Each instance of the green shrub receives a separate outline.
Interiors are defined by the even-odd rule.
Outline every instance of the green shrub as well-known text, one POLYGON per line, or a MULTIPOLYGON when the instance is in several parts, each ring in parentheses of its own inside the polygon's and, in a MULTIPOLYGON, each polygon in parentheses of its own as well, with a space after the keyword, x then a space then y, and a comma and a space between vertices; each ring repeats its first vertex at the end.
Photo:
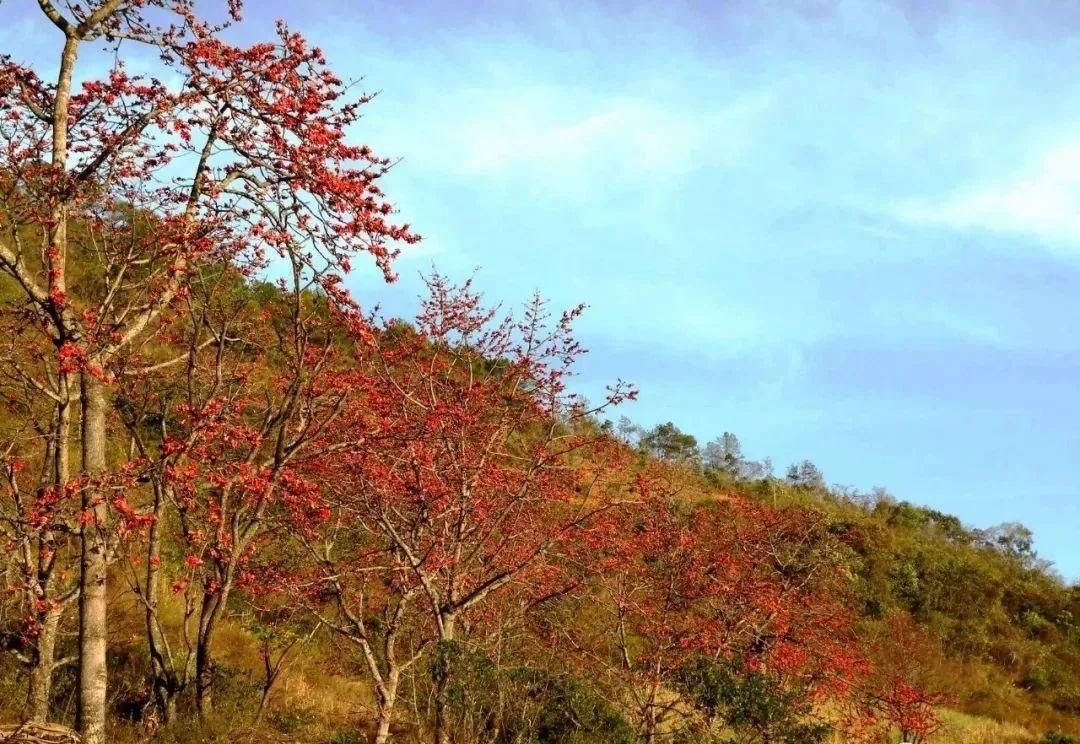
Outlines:
POLYGON ((785 688, 776 678, 761 672, 749 670, 739 664, 719 662, 702 657, 685 666, 678 674, 677 688, 711 720, 722 722, 728 728, 777 744, 814 744, 827 740, 829 727, 809 719, 810 711, 804 691, 785 688))
POLYGON ((271 710, 268 716, 269 722, 274 729, 285 734, 292 734, 309 725, 315 722, 315 716, 308 712, 271 710))
POLYGON ((447 700, 453 727, 460 740, 493 742, 499 744, 630 744, 637 740, 633 729, 618 711, 584 681, 567 675, 553 675, 542 670, 526 667, 500 668, 483 653, 469 649, 462 644, 441 644, 433 660, 432 675, 436 683, 442 675, 448 675, 447 700))
POLYGON ((364 742, 356 732, 350 731, 342 732, 336 734, 329 740, 327 744, 364 744, 364 742))
POLYGON ((1048 731, 1040 742, 1040 744, 1080 744, 1080 739, 1065 734, 1059 731, 1048 731))

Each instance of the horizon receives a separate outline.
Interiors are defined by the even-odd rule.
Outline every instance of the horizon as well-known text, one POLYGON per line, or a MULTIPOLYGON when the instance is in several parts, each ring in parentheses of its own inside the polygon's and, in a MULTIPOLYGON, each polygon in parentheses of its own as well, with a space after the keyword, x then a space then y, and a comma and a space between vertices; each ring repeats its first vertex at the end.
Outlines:
MULTIPOLYGON (((1080 508, 1070 466, 1080 451, 1080 394, 1074 381, 1080 341, 1080 203, 1080 89, 1069 80, 1080 50, 1080 5, 955 4, 814 2, 768 7, 737 3, 721 12, 707 3, 616 10, 599 3, 463 4, 373 3, 358 15, 345 0, 334 0, 315 13, 276 2, 249 6, 242 34, 260 39, 278 16, 319 42, 335 70, 380 93, 354 134, 382 154, 403 158, 386 181, 399 211, 426 239, 399 259, 397 285, 349 282, 360 302, 407 314, 417 290, 416 274, 433 263, 458 280, 479 267, 478 286, 491 298, 513 305, 537 288, 559 308, 585 301, 582 393, 593 395, 619 376, 641 387, 641 401, 619 411, 647 427, 670 420, 705 443, 725 431, 737 433, 752 460, 771 455, 781 473, 788 463, 811 459, 832 483, 885 487, 898 498, 948 511, 977 528, 1017 520, 1034 530, 1037 550, 1068 580, 1080 579, 1080 508)), ((0 5, 0 42, 20 61, 36 60, 37 40, 18 23, 38 9, 0 5)))

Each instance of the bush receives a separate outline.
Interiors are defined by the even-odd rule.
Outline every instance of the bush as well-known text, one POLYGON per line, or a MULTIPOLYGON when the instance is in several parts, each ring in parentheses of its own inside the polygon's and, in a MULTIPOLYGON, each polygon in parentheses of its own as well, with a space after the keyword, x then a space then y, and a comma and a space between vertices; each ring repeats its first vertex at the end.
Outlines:
POLYGON ((1028 672, 1024 677, 1022 681, 1022 686, 1026 689, 1032 691, 1044 691, 1050 689, 1053 685, 1053 680, 1051 674, 1047 669, 1040 667, 1035 667, 1028 672))
POLYGON ((813 744, 825 741, 829 733, 827 726, 808 720, 810 711, 805 697, 799 690, 785 689, 776 678, 761 672, 747 670, 738 664, 717 662, 707 658, 699 658, 680 670, 677 685, 682 693, 711 720, 719 720, 737 732, 755 735, 766 741, 778 744, 813 744))
POLYGON ((440 644, 432 666, 433 679, 449 673, 447 692, 450 715, 455 732, 462 741, 527 744, 630 744, 636 740, 633 729, 620 713, 584 681, 565 675, 552 675, 542 670, 526 667, 500 668, 482 652, 469 649, 461 644, 440 644))
POLYGON ((1067 735, 1059 731, 1051 731, 1046 733, 1042 740, 1041 739, 1040 744, 1080 744, 1080 739, 1067 735))
POLYGON ((350 731, 348 732, 342 732, 335 735, 329 740, 328 744, 363 744, 363 742, 359 735, 354 732, 350 731))
POLYGON ((315 722, 315 716, 309 712, 303 711, 286 711, 272 710, 269 714, 268 718, 269 722, 274 729, 285 734, 293 734, 305 727, 315 722))

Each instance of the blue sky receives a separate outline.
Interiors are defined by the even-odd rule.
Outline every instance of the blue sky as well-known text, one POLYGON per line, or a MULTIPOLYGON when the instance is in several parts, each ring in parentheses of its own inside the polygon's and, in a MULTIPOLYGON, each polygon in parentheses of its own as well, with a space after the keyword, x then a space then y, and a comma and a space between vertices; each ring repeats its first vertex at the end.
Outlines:
MULTIPOLYGON (((956 513, 974 526, 1019 519, 1035 530, 1038 548, 1066 577, 1080 578, 1080 489, 1073 469, 1080 458, 1080 90, 1080 5, 1060 2, 703 2, 697 3, 248 1, 244 36, 264 37, 278 16, 316 41, 341 73, 380 93, 355 133, 381 153, 404 157, 386 185, 389 193, 426 240, 401 259, 399 284, 380 288, 374 272, 359 273, 351 284, 360 299, 406 313, 417 291, 416 274, 433 263, 456 277, 482 266, 478 281, 492 299, 513 302, 538 288, 558 305, 590 304, 580 332, 590 352, 579 382, 587 394, 619 375, 642 387, 641 400, 623 412, 646 425, 671 419, 704 441, 726 430, 738 433, 749 456, 771 455, 778 466, 809 457, 835 482, 865 488, 883 484, 896 496, 956 513)), ((40 21, 9 1, 0 10, 0 48, 26 60, 38 54, 40 21)))

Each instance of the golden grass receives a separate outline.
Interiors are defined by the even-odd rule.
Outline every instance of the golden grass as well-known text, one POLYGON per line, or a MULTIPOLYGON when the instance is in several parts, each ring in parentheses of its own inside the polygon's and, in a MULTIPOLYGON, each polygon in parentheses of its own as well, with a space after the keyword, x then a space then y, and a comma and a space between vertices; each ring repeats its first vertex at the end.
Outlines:
POLYGON ((955 710, 943 709, 939 712, 946 727, 932 739, 934 744, 1025 744, 1038 741, 1038 737, 1019 725, 1000 722, 970 715, 955 710))

